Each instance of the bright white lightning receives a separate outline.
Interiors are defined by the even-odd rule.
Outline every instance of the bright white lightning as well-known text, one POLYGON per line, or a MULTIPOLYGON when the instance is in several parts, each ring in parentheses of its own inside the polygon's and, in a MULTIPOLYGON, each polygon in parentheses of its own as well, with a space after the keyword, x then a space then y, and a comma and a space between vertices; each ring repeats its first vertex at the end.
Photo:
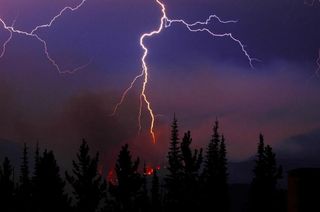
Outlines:
POLYGON ((50 20, 48 24, 44 24, 36 26, 36 27, 29 32, 21 30, 15 28, 13 24, 11 26, 7 25, 5 21, 1 18, 0 19, 0 23, 3 27, 9 34, 9 36, 7 40, 3 43, 2 48, 0 55, 1 59, 5 54, 7 46, 12 39, 13 35, 14 34, 18 34, 37 39, 43 46, 43 49, 45 54, 47 58, 50 62, 57 70, 60 73, 69 73, 71 74, 77 71, 86 67, 89 63, 86 64, 71 70, 62 70, 56 61, 50 56, 47 44, 48 43, 37 34, 38 30, 44 28, 50 28, 54 23, 57 20, 67 11, 75 11, 84 5, 83 4, 88 0, 82 0, 80 3, 73 7, 69 6, 64 7, 59 13, 50 20))
MULTIPOLYGON (((139 132, 141 129, 141 119, 143 102, 145 103, 151 119, 151 122, 149 130, 154 144, 156 141, 154 129, 155 116, 152 109, 151 103, 146 93, 146 90, 149 76, 148 67, 146 60, 149 51, 144 43, 145 39, 161 33, 163 29, 171 27, 174 24, 181 24, 187 28, 191 32, 205 32, 214 37, 227 37, 239 45, 243 53, 247 58, 251 67, 253 68, 253 63, 256 59, 251 57, 246 50, 242 42, 230 33, 216 33, 205 27, 214 19, 222 24, 235 23, 237 22, 232 20, 228 21, 224 21, 215 15, 210 15, 206 21, 199 21, 192 23, 188 23, 181 19, 169 19, 166 13, 166 7, 160 0, 156 0, 157 4, 161 7, 162 15, 159 27, 155 30, 151 32, 143 34, 140 38, 140 45, 143 50, 143 55, 141 59, 142 67, 141 73, 135 77, 128 88, 124 92, 119 102, 115 107, 113 113, 114 114, 116 113, 119 107, 123 102, 128 93, 133 87, 138 79, 143 78, 143 82, 140 97, 140 104, 138 118, 139 132)), ((88 64, 79 67, 72 70, 62 70, 56 62, 50 55, 48 49, 46 41, 40 37, 37 33, 39 29, 50 28, 54 23, 58 19, 67 11, 76 11, 88 0, 82 0, 79 4, 74 7, 66 6, 55 16, 50 20, 48 24, 43 24, 37 26, 29 32, 21 30, 15 28, 13 24, 11 26, 7 25, 5 21, 0 18, 0 22, 3 27, 9 34, 8 39, 3 43, 0 58, 4 56, 6 49, 14 34, 18 34, 34 38, 41 42, 43 46, 45 55, 52 65, 57 69, 59 73, 72 73, 87 66, 88 64)))
POLYGON ((10 31, 10 30, 6 28, 6 26, 2 20, 0 18, 0 21, 6 29, 8 31, 9 35, 8 39, 3 43, 1 54, 0 53, 0 57, 1 59, 4 55, 6 51, 6 48, 8 44, 11 40, 13 35, 12 31, 10 31))
POLYGON ((205 32, 214 37, 225 37, 230 39, 240 46, 241 50, 248 60, 252 69, 253 67, 253 61, 258 60, 251 57, 245 48, 244 44, 231 33, 216 33, 205 27, 209 25, 211 20, 216 19, 220 24, 236 23, 237 21, 229 20, 231 21, 225 21, 221 20, 218 16, 214 15, 210 15, 208 19, 204 22, 199 21, 192 23, 188 23, 181 19, 171 19, 167 17, 165 5, 160 0, 156 0, 157 4, 161 7, 162 15, 159 26, 156 30, 143 34, 140 38, 140 45, 143 51, 143 55, 141 59, 142 67, 141 73, 134 78, 130 85, 123 93, 120 100, 116 105, 112 114, 114 115, 117 111, 119 107, 125 99, 128 93, 133 87, 139 78, 143 78, 143 82, 142 87, 140 94, 140 104, 138 117, 139 131, 141 130, 141 118, 143 102, 146 104, 151 120, 149 131, 151 135, 153 143, 157 142, 156 141, 155 132, 154 133, 155 116, 152 109, 151 103, 146 93, 146 89, 148 82, 149 75, 148 66, 146 60, 149 51, 144 43, 145 39, 161 33, 163 29, 171 27, 174 24, 181 24, 187 28, 191 32, 205 32))

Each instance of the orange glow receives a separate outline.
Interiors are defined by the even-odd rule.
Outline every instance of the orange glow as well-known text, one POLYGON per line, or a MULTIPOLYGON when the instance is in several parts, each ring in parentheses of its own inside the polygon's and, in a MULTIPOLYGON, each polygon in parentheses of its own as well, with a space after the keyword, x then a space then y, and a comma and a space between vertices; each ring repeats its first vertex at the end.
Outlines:
POLYGON ((152 167, 146 167, 145 173, 144 174, 148 176, 150 176, 154 174, 155 170, 157 170, 157 171, 161 169, 161 167, 162 166, 158 165, 154 168, 152 167))
POLYGON ((117 178, 113 170, 110 170, 107 176, 107 180, 109 184, 110 183, 113 185, 117 185, 117 178))
POLYGON ((147 167, 145 171, 145 175, 149 176, 153 175, 154 171, 154 169, 150 167, 147 167))

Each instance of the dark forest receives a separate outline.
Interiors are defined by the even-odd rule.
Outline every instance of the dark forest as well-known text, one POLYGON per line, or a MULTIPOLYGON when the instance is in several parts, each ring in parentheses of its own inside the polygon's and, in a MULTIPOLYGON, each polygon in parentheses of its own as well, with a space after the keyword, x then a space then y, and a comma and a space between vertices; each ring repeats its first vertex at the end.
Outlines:
MULTIPOLYGON (((111 172, 113 176, 103 176, 99 171, 99 153, 92 153, 86 140, 84 139, 72 163, 72 170, 61 173, 53 151, 46 150, 41 151, 39 145, 36 146, 35 153, 31 158, 29 147, 25 144, 22 151, 19 177, 15 177, 14 170, 9 159, 5 156, 0 169, 0 201, 3 211, 26 211, 49 212, 62 211, 91 212, 98 211, 102 212, 113 211, 118 212, 133 211, 142 212, 153 211, 157 212, 164 211, 215 211, 224 212, 231 211, 233 203, 231 196, 231 186, 228 182, 228 168, 227 149, 225 137, 220 131, 218 120, 214 125, 211 139, 204 149, 192 149, 192 137, 190 131, 185 132, 180 140, 177 120, 175 116, 171 126, 171 135, 167 158, 167 165, 160 170, 160 167, 150 169, 137 158, 133 158, 128 144, 124 145, 119 152, 114 168, 111 172), (28 164, 32 159, 35 166, 31 169, 28 164)), ((236 211, 260 212, 279 211, 286 211, 287 205, 287 191, 279 188, 278 182, 283 176, 282 167, 277 164, 276 156, 271 146, 265 144, 263 135, 260 134, 257 144, 257 150, 253 170, 253 178, 248 191, 240 195, 246 195, 246 202, 236 211)))

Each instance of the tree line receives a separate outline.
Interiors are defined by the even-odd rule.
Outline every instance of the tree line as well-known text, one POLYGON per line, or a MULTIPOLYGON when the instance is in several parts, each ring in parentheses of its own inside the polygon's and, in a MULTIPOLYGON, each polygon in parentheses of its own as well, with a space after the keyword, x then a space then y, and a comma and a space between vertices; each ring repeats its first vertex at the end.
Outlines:
MULTIPOLYGON (((141 167, 139 158, 133 159, 128 144, 124 145, 120 151, 114 168, 115 180, 109 181, 98 172, 99 154, 91 155, 87 142, 84 139, 75 158, 72 162, 72 170, 61 174, 53 151, 45 150, 41 152, 38 144, 34 156, 34 166, 32 174, 29 165, 28 146, 24 144, 21 160, 19 180, 14 180, 14 170, 7 156, 0 166, 0 210, 6 212, 16 211, 49 212, 63 211, 80 212, 143 212, 204 211, 228 212, 230 208, 230 197, 229 193, 227 149, 224 135, 220 133, 218 120, 214 123, 212 136, 205 149, 193 149, 191 131, 185 132, 180 140, 177 120, 174 116, 171 128, 171 135, 164 177, 160 176, 158 169, 153 169, 151 178, 147 173, 146 166, 141 167)), ((270 145, 265 145, 263 135, 260 135, 250 191, 247 206, 239 211, 257 212, 278 211, 284 211, 281 193, 277 186, 278 181, 282 176, 282 167, 277 165, 276 156, 270 145)))

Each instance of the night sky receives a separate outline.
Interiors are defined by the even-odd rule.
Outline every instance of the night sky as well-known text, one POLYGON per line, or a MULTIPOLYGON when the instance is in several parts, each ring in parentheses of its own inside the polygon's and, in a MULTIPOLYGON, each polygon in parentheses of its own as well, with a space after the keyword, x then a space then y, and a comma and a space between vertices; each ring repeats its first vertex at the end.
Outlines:
MULTIPOLYGON (((320 43, 320 4, 317 0, 312 7, 299 0, 177 0, 165 1, 169 18, 184 19, 189 22, 204 20, 211 14, 215 14, 225 20, 237 20, 239 23, 224 25, 214 22, 208 26, 216 32, 231 32, 244 43, 249 54, 262 61, 254 63, 253 70, 237 44, 226 38, 214 38, 205 33, 190 33, 182 26, 176 24, 145 42, 150 52, 147 61, 151 70, 147 92, 156 115, 155 129, 157 136, 157 144, 153 145, 148 130, 151 119, 143 108, 142 131, 138 136, 137 120, 141 80, 136 84, 114 118, 109 115, 132 79, 141 72, 140 58, 143 53, 139 45, 139 36, 158 27, 161 15, 160 7, 152 0, 88 0, 77 12, 66 12, 51 28, 41 29, 38 34, 47 41, 50 53, 63 69, 71 69, 90 62, 87 67, 73 74, 59 74, 46 58, 41 45, 36 39, 16 34, 7 47, 6 54, 0 60, 0 138, 2 146, 12 146, 11 150, 24 142, 34 146, 37 140, 43 148, 54 149, 59 159, 68 162, 75 153, 82 138, 86 138, 93 149, 100 151, 106 164, 112 163, 121 145, 128 142, 135 154, 152 163, 164 162, 169 140, 170 126, 174 113, 178 116, 181 137, 184 131, 192 130, 194 146, 203 147, 209 142, 213 122, 218 118, 227 141, 229 159, 233 161, 245 160, 255 153, 259 132, 265 134, 265 140, 281 153, 307 154, 320 149, 320 143, 316 142, 320 136, 320 79, 315 74, 320 43), (310 141, 314 148, 304 148, 310 141)), ((16 18, 14 28, 29 31, 39 24, 45 24, 66 5, 74 6, 81 1, 73 0, 0 0, 0 18, 10 25, 16 18)), ((9 35, 0 24, 0 44, 4 43, 9 35)))

